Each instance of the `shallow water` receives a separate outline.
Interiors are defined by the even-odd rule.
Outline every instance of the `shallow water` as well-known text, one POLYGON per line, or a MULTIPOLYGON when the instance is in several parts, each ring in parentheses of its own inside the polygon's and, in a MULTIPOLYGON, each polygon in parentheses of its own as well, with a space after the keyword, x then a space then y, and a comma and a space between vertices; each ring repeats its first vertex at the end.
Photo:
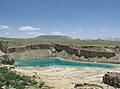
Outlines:
POLYGON ((102 63, 98 63, 86 62, 73 61, 60 59, 58 58, 34 58, 32 59, 23 59, 17 60, 14 64, 14 65, 24 67, 39 66, 48 66, 46 65, 53 66, 76 66, 81 67, 79 66, 84 67, 94 67, 109 68, 114 68, 115 66, 116 65, 102 63))

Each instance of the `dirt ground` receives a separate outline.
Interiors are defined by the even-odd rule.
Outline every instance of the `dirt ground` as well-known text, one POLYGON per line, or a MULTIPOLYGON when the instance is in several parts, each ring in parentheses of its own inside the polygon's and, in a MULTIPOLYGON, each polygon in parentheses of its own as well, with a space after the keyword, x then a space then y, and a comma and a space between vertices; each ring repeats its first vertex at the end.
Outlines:
MULTIPOLYGON (((39 77, 41 77, 41 78, 46 84, 47 85, 51 86, 52 87, 54 88, 52 89, 74 89, 74 85, 77 83, 86 83, 95 84, 101 86, 105 89, 115 89, 112 87, 102 83, 102 78, 104 74, 108 71, 112 72, 110 71, 120 72, 120 68, 103 68, 87 67, 66 67, 58 66, 60 67, 56 66, 48 66, 46 67, 16 67, 15 69, 16 71, 26 75, 35 75, 39 77)), ((86 87, 85 89, 87 89, 86 87)))

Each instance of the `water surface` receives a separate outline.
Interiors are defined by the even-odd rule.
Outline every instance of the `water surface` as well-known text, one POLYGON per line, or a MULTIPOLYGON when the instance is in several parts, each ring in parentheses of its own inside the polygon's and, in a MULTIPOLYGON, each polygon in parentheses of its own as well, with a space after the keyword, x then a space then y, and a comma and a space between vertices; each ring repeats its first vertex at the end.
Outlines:
POLYGON ((81 67, 79 66, 84 67, 94 67, 109 68, 113 68, 116 66, 112 64, 99 63, 85 62, 75 61, 65 60, 58 58, 34 58, 32 59, 20 59, 15 62, 14 65, 24 67, 39 66, 49 66, 47 65, 52 66, 76 66, 81 67))

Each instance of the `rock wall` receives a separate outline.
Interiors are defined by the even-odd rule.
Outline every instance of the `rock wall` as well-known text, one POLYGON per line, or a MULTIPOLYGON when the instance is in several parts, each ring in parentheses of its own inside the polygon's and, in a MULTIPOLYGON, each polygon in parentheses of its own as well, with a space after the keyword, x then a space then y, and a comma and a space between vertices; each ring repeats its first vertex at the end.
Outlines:
POLYGON ((36 58, 43 57, 47 57, 51 56, 51 51, 48 49, 40 49, 42 50, 37 49, 36 50, 32 50, 23 52, 20 52, 10 53, 9 56, 10 59, 17 59, 30 58, 36 58))
POLYGON ((4 53, 8 53, 8 41, 1 41, 0 44, 0 50, 4 52, 4 53))
POLYGON ((85 58, 89 58, 98 57, 99 58, 104 57, 108 58, 116 56, 116 53, 112 52, 100 52, 89 50, 80 50, 80 56, 84 56, 85 58))
POLYGON ((114 49, 115 52, 119 53, 120 51, 120 46, 115 46, 114 49))
POLYGON ((22 52, 34 50, 41 49, 49 49, 54 46, 50 44, 39 44, 37 45, 31 45, 25 46, 14 48, 8 48, 9 53, 13 53, 16 52, 21 53, 22 52))
POLYGON ((114 87, 120 88, 120 73, 110 72, 109 72, 103 76, 103 83, 107 84, 114 87))
POLYGON ((98 57, 99 58, 104 57, 108 58, 116 56, 116 53, 114 52, 109 52, 105 51, 101 52, 102 51, 98 51, 88 50, 90 49, 87 50, 86 48, 92 48, 97 46, 71 46, 65 45, 55 44, 55 49, 60 52, 61 51, 65 50, 67 53, 73 55, 74 53, 74 55, 79 57, 84 56, 85 58, 89 58, 98 57))
POLYGON ((65 50, 68 54, 73 55, 74 54, 76 56, 80 56, 79 51, 78 49, 70 47, 71 46, 65 45, 55 44, 54 48, 57 49, 55 50, 59 52, 65 50))
POLYGON ((97 46, 93 45, 87 46, 75 45, 77 46, 71 46, 78 49, 83 50, 83 49, 88 50, 101 51, 102 53, 102 51, 106 52, 110 51, 108 52, 113 52, 120 53, 120 46, 99 46, 95 45, 97 46))
POLYGON ((87 58, 100 57, 98 58, 103 57, 110 58, 116 56, 116 53, 114 52, 118 52, 120 51, 120 47, 119 46, 111 47, 105 46, 107 47, 93 46, 83 46, 69 45, 53 44, 41 44, 31 45, 23 46, 15 48, 11 48, 9 47, 8 49, 8 43, 7 41, 3 42, 4 41, 0 42, 0 50, 1 50, 6 53, 10 54, 11 53, 17 53, 15 52, 20 53, 27 51, 35 50, 48 49, 54 48, 56 51, 60 52, 64 50, 70 55, 74 55, 78 57, 85 56, 83 57, 87 58), (90 49, 98 49, 96 50, 102 49, 102 48, 106 49, 104 48, 111 50, 109 51, 102 51, 104 52, 92 50, 90 49), (112 50, 113 52, 110 51, 112 50))
POLYGON ((112 50, 113 52, 120 53, 120 46, 104 46, 104 48, 112 50))

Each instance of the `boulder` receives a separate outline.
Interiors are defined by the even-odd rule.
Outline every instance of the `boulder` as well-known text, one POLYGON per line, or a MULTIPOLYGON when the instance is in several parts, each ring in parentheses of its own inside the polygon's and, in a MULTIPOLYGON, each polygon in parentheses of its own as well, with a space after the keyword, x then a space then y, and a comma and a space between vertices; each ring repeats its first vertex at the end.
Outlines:
POLYGON ((120 73, 114 72, 107 72, 103 77, 103 83, 107 84, 114 87, 120 88, 120 73))

